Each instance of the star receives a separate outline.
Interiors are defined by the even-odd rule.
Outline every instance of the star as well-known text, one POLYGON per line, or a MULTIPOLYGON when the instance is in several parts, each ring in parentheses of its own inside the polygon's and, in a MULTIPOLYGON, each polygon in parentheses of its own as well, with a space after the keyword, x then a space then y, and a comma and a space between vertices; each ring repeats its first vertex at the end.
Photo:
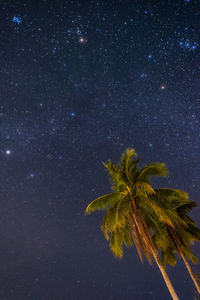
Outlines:
POLYGON ((27 178, 29 179, 33 179, 35 176, 35 174, 34 173, 30 173, 27 178))
POLYGON ((195 50, 197 48, 197 44, 195 43, 194 43, 191 48, 191 50, 195 50))
POLYGON ((143 73, 140 75, 140 78, 144 78, 147 77, 147 74, 143 73))
MULTIPOLYGON (((199 14, 199 0, 163 1, 136 1, 117 1, 117 5, 113 5, 114 1, 63 1, 60 6, 56 1, 42 0, 37 9, 27 1, 1 1, 2 20, 0 57, 1 61, 0 101, 1 175, 0 187, 1 195, 0 207, 2 226, 2 269, 8 279, 2 287, 1 293, 6 298, 27 299, 32 298, 45 300, 45 289, 49 289, 50 298, 56 298, 57 289, 62 290, 57 298, 69 298, 69 291, 73 299, 88 299, 92 293, 96 300, 104 298, 116 298, 121 291, 119 276, 109 281, 109 274, 105 274, 101 282, 104 287, 102 293, 98 295, 98 282, 100 274, 95 274, 95 278, 85 281, 89 271, 87 267, 88 258, 95 265, 96 254, 103 269, 112 261, 103 238, 95 236, 98 220, 92 217, 85 221, 83 212, 88 203, 106 192, 109 187, 107 175, 101 162, 118 161, 122 152, 127 148, 134 148, 142 159, 140 166, 156 161, 167 163, 171 176, 171 182, 163 180, 163 186, 178 188, 184 187, 194 200, 199 201, 200 186, 198 186, 200 156, 198 141, 200 126, 198 115, 199 103, 199 87, 198 83, 200 39, 197 21, 199 14), (96 248, 89 247, 89 240, 94 241, 96 245, 101 245, 101 256, 96 248), (81 265, 79 274, 69 277, 70 270, 81 265), (61 264, 63 267, 62 281, 55 282, 61 264), (49 275, 49 261, 51 261, 55 272, 49 275), (86 258, 82 260, 81 250, 84 246, 86 258), (70 291, 65 286, 66 279, 69 281, 70 291), (80 234, 78 238, 70 239, 77 234, 77 229, 80 234), (29 289, 17 285, 21 282, 29 289), (19 263, 23 271, 19 274, 19 263), (186 167, 182 169, 181 159, 186 167), (95 230, 88 230, 95 225, 95 230), (186 179, 189 173, 190 182, 186 179), (77 252, 73 251, 77 245, 77 252)), ((149 298, 157 297, 150 287, 154 280, 153 276, 138 296, 149 298)), ((135 289, 130 282, 124 281, 130 298, 134 298, 135 289)), ((155 293, 168 299, 168 291, 159 285, 155 293)), ((186 284, 183 288, 185 299, 191 299, 191 291, 186 284)), ((181 271, 177 269, 177 279, 179 286, 184 279, 181 271)), ((130 259, 125 254, 123 266, 130 259)), ((130 277, 132 269, 128 268, 126 276, 130 277)), ((138 275, 143 271, 138 265, 138 275)), ((135 287, 140 282, 136 277, 135 287)), ((155 186, 161 184, 155 180, 155 186)), ((133 252, 133 259, 137 259, 133 252)))
POLYGON ((12 20, 13 23, 21 24, 22 20, 22 19, 16 16, 14 16, 12 20))
POLYGON ((80 37, 79 40, 80 43, 86 43, 87 41, 84 37, 80 37))
POLYGON ((11 154, 11 150, 8 149, 5 151, 6 155, 10 155, 11 154))
POLYGON ((178 43, 181 48, 187 50, 192 51, 197 49, 198 43, 195 41, 193 41, 193 42, 187 39, 188 40, 183 41, 183 40, 178 43))

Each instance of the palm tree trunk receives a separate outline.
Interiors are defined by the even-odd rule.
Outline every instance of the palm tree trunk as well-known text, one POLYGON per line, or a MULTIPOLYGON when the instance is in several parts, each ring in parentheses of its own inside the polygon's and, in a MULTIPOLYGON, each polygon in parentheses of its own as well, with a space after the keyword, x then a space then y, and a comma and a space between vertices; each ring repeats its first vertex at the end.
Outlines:
POLYGON ((128 219, 129 223, 132 237, 138 253, 140 259, 143 264, 142 249, 142 244, 140 240, 136 230, 135 225, 132 220, 130 215, 129 214, 128 219))
POLYGON ((156 262, 160 270, 164 280, 171 295, 173 300, 179 300, 179 299, 166 272, 165 269, 159 259, 158 252, 152 240, 152 238, 146 223, 143 217, 140 215, 138 213, 135 201, 134 202, 134 198, 132 202, 134 210, 132 210, 132 215, 137 229, 138 229, 142 239, 143 249, 146 253, 145 254, 150 263, 151 261, 151 255, 152 255, 156 262))
POLYGON ((153 253, 153 256, 162 275, 166 285, 167 285, 167 287, 171 295, 173 300, 179 300, 179 299, 176 293, 168 276, 165 270, 165 269, 157 256, 157 254, 153 253))
POLYGON ((178 238, 176 233, 173 229, 169 227, 169 232, 173 242, 174 242, 176 248, 179 254, 183 260, 190 275, 199 294, 200 294, 200 287, 194 275, 186 258, 182 251, 181 246, 181 245, 178 238))
POLYGON ((155 262, 156 262, 159 269, 160 270, 164 280, 171 295, 173 300, 177 300, 179 299, 168 276, 164 267, 160 260, 158 255, 158 251, 155 246, 153 242, 152 238, 146 223, 143 217, 144 216, 141 216, 141 220, 143 224, 144 228, 144 230, 149 240, 149 244, 151 249, 152 256, 154 257, 155 262))
POLYGON ((200 295, 200 287, 193 273, 187 260, 181 250, 180 253, 180 254, 183 260, 190 275, 194 283, 194 285, 195 285, 198 292, 200 295))

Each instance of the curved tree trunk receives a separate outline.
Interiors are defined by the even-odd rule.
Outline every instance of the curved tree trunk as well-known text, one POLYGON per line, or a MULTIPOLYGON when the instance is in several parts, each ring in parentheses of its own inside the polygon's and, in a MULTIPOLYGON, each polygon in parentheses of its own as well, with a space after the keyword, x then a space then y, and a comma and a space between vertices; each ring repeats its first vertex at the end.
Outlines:
POLYGON ((200 287, 193 273, 187 260, 183 254, 181 250, 180 254, 183 260, 190 275, 194 283, 194 285, 195 285, 198 292, 200 295, 200 287))
POLYGON ((157 256, 157 254, 153 255, 153 256, 162 275, 166 285, 167 285, 167 287, 171 295, 173 300, 177 300, 179 299, 176 293, 168 276, 165 270, 165 269, 157 256))
POLYGON ((169 232, 172 239, 172 241, 173 241, 178 253, 181 257, 183 260, 190 275, 199 294, 200 294, 200 287, 194 275, 186 258, 182 251, 180 242, 178 237, 177 236, 176 231, 171 228, 169 228, 169 232))
MULTIPOLYGON (((147 225, 144 219, 138 212, 135 202, 133 198, 132 205, 133 205, 132 216, 134 222, 138 237, 139 238, 141 242, 141 246, 150 264, 152 256, 155 260, 160 270, 164 280, 170 293, 173 300, 179 300, 179 299, 166 272, 165 269, 159 259, 158 252, 152 240, 152 238, 147 225)), ((133 236, 133 241, 134 239, 134 234, 133 236)), ((140 250, 139 252, 139 257, 140 255, 140 250)), ((136 245, 137 249, 138 248, 137 246, 139 245, 136 245)))

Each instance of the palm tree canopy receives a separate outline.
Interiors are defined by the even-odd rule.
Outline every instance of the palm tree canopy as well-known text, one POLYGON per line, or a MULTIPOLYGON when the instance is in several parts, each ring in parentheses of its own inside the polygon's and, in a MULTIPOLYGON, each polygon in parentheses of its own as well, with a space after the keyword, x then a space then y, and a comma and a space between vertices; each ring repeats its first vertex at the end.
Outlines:
POLYGON ((122 155, 119 164, 114 163, 110 160, 104 165, 108 172, 113 190, 113 193, 101 196, 90 203, 86 208, 85 215, 97 210, 106 210, 101 227, 105 237, 109 242, 110 250, 118 257, 123 257, 123 245, 130 247, 134 243, 137 249, 139 256, 142 262, 143 254, 151 265, 153 258, 160 270, 173 299, 178 299, 171 283, 165 271, 166 264, 175 265, 176 261, 175 250, 182 257, 193 279, 193 276, 185 257, 189 258, 194 262, 198 261, 191 249, 190 244, 196 240, 200 240, 200 231, 193 220, 188 216, 188 212, 197 204, 189 200, 187 193, 176 189, 154 189, 151 184, 150 180, 152 176, 167 176, 168 172, 164 163, 152 163, 142 168, 138 167, 140 162, 134 149, 127 149, 122 155), (162 263, 160 260, 159 254, 161 254, 162 263))
POLYGON ((170 219, 172 224, 164 221, 157 227, 153 224, 149 225, 153 228, 154 226, 154 234, 153 239, 155 244, 157 248, 161 250, 163 264, 166 265, 166 263, 172 265, 176 263, 175 252, 181 252, 194 263, 198 262, 197 258, 192 251, 191 246, 195 241, 200 241, 200 229, 196 225, 194 221, 187 215, 193 208, 197 206, 196 202, 189 200, 188 195, 184 192, 179 190, 167 189, 157 189, 155 194, 150 197, 156 202, 157 202, 166 209, 168 216, 170 219))
MULTIPOLYGON (((172 265, 176 264, 175 250, 174 245, 169 238, 169 234, 168 227, 179 232, 177 234, 181 235, 182 250, 193 262, 197 260, 191 250, 190 245, 196 240, 200 240, 200 229, 198 229, 194 222, 188 215, 192 208, 196 206, 195 202, 189 200, 188 194, 178 189, 165 188, 155 189, 151 186, 150 182, 151 176, 167 176, 168 172, 164 163, 152 163, 142 168, 138 167, 140 161, 134 149, 127 149, 122 155, 119 163, 117 164, 109 160, 107 163, 103 163, 108 172, 113 190, 113 193, 104 195, 96 199, 89 204, 86 209, 85 214, 89 214, 94 211, 99 210, 106 210, 106 212, 101 227, 105 237, 109 241, 111 249, 116 256, 122 257, 123 253, 123 245, 132 246, 131 230, 135 230, 130 223, 130 215, 134 209, 131 204, 134 197, 138 212, 142 215, 150 230, 155 246, 161 250, 162 259, 164 264, 168 263, 172 265)), ((136 231, 134 243, 138 243, 139 252, 143 247, 136 231)))
POLYGON ((137 155, 134 149, 127 149, 122 155, 119 165, 109 160, 107 163, 103 163, 109 174, 113 190, 113 193, 102 196, 91 202, 87 207, 85 213, 88 214, 96 210, 107 210, 101 226, 106 239, 110 240, 110 247, 116 256, 122 256, 122 247, 124 243, 127 247, 131 245, 130 224, 129 217, 133 208, 131 204, 133 196, 137 203, 137 206, 140 212, 149 219, 156 224, 163 220, 173 226, 163 207, 151 199, 150 196, 153 196, 156 192, 150 184, 150 178, 153 176, 167 176, 167 169, 164 163, 152 163, 142 168, 138 166, 140 159, 137 158, 137 155))

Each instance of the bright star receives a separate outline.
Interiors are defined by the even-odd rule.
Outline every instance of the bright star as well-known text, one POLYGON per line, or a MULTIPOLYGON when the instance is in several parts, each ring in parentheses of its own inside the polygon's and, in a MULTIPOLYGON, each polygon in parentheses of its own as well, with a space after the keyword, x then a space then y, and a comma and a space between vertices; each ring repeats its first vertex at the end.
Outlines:
POLYGON ((165 88, 165 85, 161 85, 160 89, 163 90, 165 90, 166 86, 165 88))
POLYGON ((10 155, 11 154, 11 150, 8 149, 5 151, 6 155, 10 155))
POLYGON ((84 37, 80 37, 79 40, 80 43, 86 43, 87 41, 84 37))
POLYGON ((197 47, 197 43, 195 41, 194 43, 191 47, 191 50, 195 50, 197 47))
POLYGON ((179 46, 183 49, 190 50, 188 51, 196 50, 196 49, 198 45, 198 44, 197 42, 193 42, 187 39, 186 41, 181 41, 179 42, 179 46))
POLYGON ((149 54, 148 56, 148 60, 151 60, 152 58, 152 54, 149 54))
POLYGON ((21 24, 22 20, 22 19, 16 16, 14 16, 12 20, 12 22, 19 24, 21 24))

